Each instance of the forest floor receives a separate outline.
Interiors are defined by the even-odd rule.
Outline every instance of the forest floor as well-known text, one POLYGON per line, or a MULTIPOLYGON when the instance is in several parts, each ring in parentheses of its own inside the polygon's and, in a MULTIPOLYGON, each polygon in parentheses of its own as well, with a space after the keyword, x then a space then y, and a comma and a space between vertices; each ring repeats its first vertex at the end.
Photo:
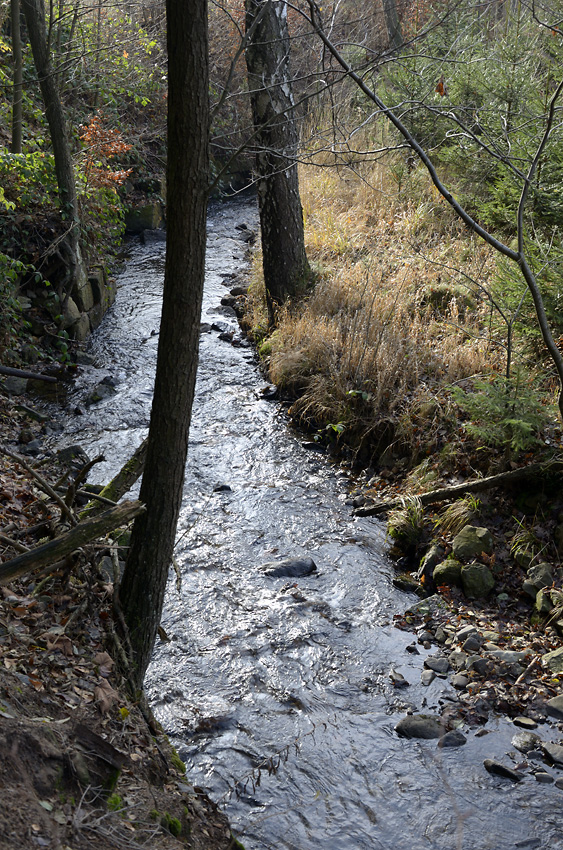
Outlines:
MULTIPOLYGON (((186 779, 184 766, 147 709, 131 698, 131 692, 116 663, 118 649, 112 615, 113 577, 98 566, 109 545, 106 540, 83 549, 78 557, 53 573, 26 575, 0 588, 0 835, 0 850, 51 848, 55 850, 104 850, 149 847, 153 850, 171 850, 180 846, 203 850, 225 850, 242 846, 232 836, 226 818, 199 788, 193 788, 186 779)), ((27 469, 0 452, 0 553, 3 563, 61 529, 60 509, 27 469)), ((0 396, 1 446, 23 454, 43 427, 29 414, 36 402, 24 397, 0 396)), ((29 454, 23 459, 53 485, 62 472, 55 456, 42 463, 29 454)))

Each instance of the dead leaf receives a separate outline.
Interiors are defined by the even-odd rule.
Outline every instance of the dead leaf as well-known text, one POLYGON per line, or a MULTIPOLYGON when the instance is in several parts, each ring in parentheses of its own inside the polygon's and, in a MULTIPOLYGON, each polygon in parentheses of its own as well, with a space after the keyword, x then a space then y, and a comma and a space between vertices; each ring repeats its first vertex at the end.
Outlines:
POLYGON ((94 699, 98 704, 101 712, 105 713, 110 710, 113 704, 119 700, 119 694, 109 683, 106 679, 101 678, 98 684, 94 689, 94 699))
POLYGON ((94 665, 98 667, 100 675, 107 679, 112 670, 114 665, 114 661, 108 653, 104 651, 105 652, 98 652, 94 657, 93 661, 94 665))

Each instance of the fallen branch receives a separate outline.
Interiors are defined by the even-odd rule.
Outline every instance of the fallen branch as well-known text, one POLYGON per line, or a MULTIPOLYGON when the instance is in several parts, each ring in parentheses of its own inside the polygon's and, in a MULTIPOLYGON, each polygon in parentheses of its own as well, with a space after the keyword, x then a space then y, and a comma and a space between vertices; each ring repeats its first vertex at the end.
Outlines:
MULTIPOLYGON (((529 466, 485 478, 479 479, 417 495, 422 505, 432 504, 457 498, 467 493, 481 492, 495 487, 509 485, 522 482, 548 473, 559 472, 563 469, 563 461, 551 461, 553 462, 531 464, 529 466)), ((401 507, 403 503, 403 498, 399 497, 394 499, 359 508, 354 511, 354 515, 362 517, 379 515, 393 509, 401 507)))
POLYGON ((95 513, 99 506, 95 504, 94 499, 107 499, 116 504, 123 495, 125 495, 143 473, 146 456, 147 446, 147 438, 140 445, 132 456, 114 477, 100 492, 96 497, 91 493, 92 500, 80 513, 80 518, 83 519, 95 513))
POLYGON ((127 501, 97 516, 80 523, 66 533, 57 538, 18 556, 0 565, 0 585, 8 583, 19 576, 36 569, 49 567, 77 549, 95 540, 104 536, 115 529, 127 524, 137 516, 145 511, 145 506, 138 501, 127 501))
POLYGON ((40 373, 36 373, 29 371, 0 365, 0 374, 8 376, 18 377, 52 383, 59 382, 56 377, 44 375, 40 373))
POLYGON ((24 458, 17 454, 9 451, 5 447, 0 445, 0 452, 13 460, 26 469, 36 481, 40 488, 55 501, 60 508, 63 514, 67 516, 72 524, 76 525, 78 521, 75 514, 60 496, 56 492, 51 485, 30 466, 24 458))

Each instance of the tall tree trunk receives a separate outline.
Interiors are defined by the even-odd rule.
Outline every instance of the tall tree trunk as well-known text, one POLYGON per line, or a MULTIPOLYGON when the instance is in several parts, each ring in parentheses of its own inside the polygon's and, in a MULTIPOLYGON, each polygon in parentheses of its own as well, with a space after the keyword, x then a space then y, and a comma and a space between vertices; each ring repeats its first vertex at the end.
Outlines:
POLYGON ((295 120, 289 65, 290 46, 287 21, 287 3, 283 0, 246 0, 246 32, 251 32, 250 43, 246 50, 246 60, 255 132, 257 180, 261 228, 264 277, 267 295, 270 324, 274 323, 276 310, 287 298, 303 294, 310 272, 305 250, 302 206, 299 193, 297 165, 298 136, 295 120))
POLYGON ((13 64, 14 68, 13 77, 12 122, 11 152, 19 155, 22 151, 22 58, 20 22, 20 4, 19 0, 11 0, 11 21, 13 64))
POLYGON ((389 48, 396 50, 402 46, 403 40, 401 28, 398 16, 396 0, 382 0, 383 9, 385 21, 389 42, 389 48))
POLYGON ((80 248, 80 227, 74 170, 65 117, 49 53, 44 5, 43 0, 21 0, 32 50, 35 67, 38 77, 47 118, 55 162, 55 169, 61 210, 69 223, 69 231, 63 246, 68 272, 69 283, 64 288, 69 292, 74 284, 79 289, 83 284, 86 276, 80 248))
POLYGON ((182 497, 192 404, 195 387, 201 306, 205 268, 206 216, 209 173, 208 135, 209 131, 207 23, 207 0, 167 0, 168 86, 167 241, 164 290, 156 375, 145 466, 139 499, 148 506, 146 514, 135 522, 129 554, 119 594, 133 649, 136 681, 141 685, 150 659, 160 619, 182 497))

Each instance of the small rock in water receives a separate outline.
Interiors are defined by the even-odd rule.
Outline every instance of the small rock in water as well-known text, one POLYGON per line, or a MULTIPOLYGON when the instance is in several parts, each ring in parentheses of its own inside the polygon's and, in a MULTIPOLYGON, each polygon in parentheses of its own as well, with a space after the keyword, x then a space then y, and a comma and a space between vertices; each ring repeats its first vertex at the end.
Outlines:
POLYGON ((213 487, 213 491, 214 493, 225 492, 231 492, 232 488, 228 484, 224 483, 218 483, 213 487))
POLYGON ((558 778, 560 779, 555 780, 555 785, 558 789, 563 790, 563 778, 558 778))
POLYGON ((429 686, 434 679, 436 678, 436 674, 431 670, 427 669, 422 671, 421 676, 421 682, 423 686, 429 686))
POLYGON ((542 743, 542 749, 549 761, 553 763, 556 767, 563 768, 563 746, 558 744, 550 743, 542 743))
POLYGON ((448 732, 439 739, 438 743, 438 747, 458 747, 464 745, 467 739, 460 730, 455 729, 448 732))
POLYGON ((522 716, 514 718, 513 723, 517 726, 529 730, 537 728, 537 722, 528 717, 522 716))
POLYGON ((536 781, 542 783, 546 784, 550 784, 554 782, 554 777, 549 773, 542 771, 540 771, 535 774, 536 781))
POLYGON ((522 731, 514 735, 511 740, 512 746, 521 752, 526 753, 536 748, 536 746, 540 740, 540 736, 532 732, 526 731, 522 731))
POLYGON ((400 737, 409 738, 415 738, 428 739, 439 738, 443 735, 444 728, 440 718, 434 715, 407 715, 396 724, 395 730, 400 737))
POLYGON ((491 774, 501 776, 509 779, 514 782, 518 782, 523 779, 523 775, 495 760, 491 759, 485 759, 484 762, 485 769, 491 774))
POLYGON ((424 662, 424 666, 429 669, 434 671, 439 675, 444 675, 449 671, 450 667, 449 661, 445 657, 437 656, 431 656, 426 658, 424 662))
POLYGON ((457 673, 452 679, 451 683, 454 688, 458 690, 465 690, 469 682, 469 679, 461 673, 457 673))
POLYGON ((547 701, 546 706, 548 715, 555 717, 556 719, 563 720, 563 695, 559 695, 547 701))
POLYGON ((264 563, 261 567, 265 574, 272 577, 279 577, 298 578, 308 576, 317 570, 316 563, 310 558, 289 558, 280 561, 264 563))
POLYGON ((389 677, 394 686, 400 688, 408 687, 410 684, 404 677, 403 675, 393 670, 389 673, 389 677))

